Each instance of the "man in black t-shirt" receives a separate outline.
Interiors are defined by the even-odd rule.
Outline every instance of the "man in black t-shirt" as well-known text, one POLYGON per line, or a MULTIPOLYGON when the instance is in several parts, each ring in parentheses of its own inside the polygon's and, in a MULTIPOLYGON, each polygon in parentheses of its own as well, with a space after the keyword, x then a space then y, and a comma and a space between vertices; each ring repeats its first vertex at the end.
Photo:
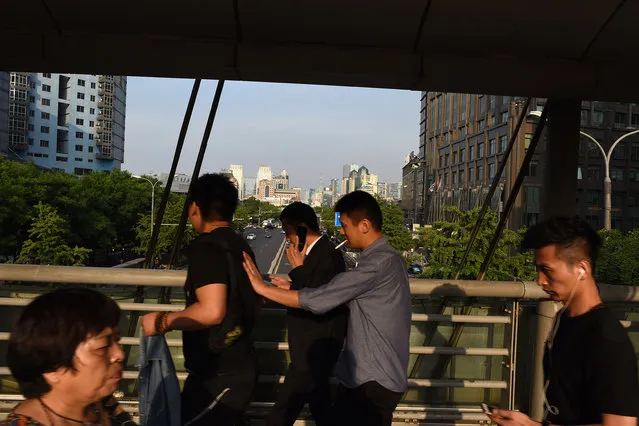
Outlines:
MULTIPOLYGON (((564 306, 557 316, 546 346, 544 361, 544 373, 546 381, 545 419, 542 424, 567 425, 636 426, 639 412, 639 381, 635 351, 625 331, 610 309, 603 305, 594 278, 595 263, 601 243, 599 236, 586 222, 579 218, 555 217, 531 227, 524 236, 523 247, 535 250, 535 255, 539 284, 552 300, 563 302, 564 306)), ((540 425, 522 413, 497 409, 488 413, 496 424, 510 426, 540 425)))
POLYGON ((203 425, 230 426, 243 424, 243 414, 251 399, 257 380, 257 360, 254 352, 251 334, 261 301, 254 292, 242 265, 244 251, 254 258, 252 251, 243 239, 232 228, 231 221, 238 202, 238 191, 227 178, 218 174, 205 174, 192 184, 189 193, 189 220, 199 235, 190 246, 188 271, 185 285, 186 309, 180 312, 166 313, 152 313, 142 317, 142 325, 145 335, 163 334, 170 330, 183 330, 183 349, 186 369, 189 373, 182 392, 182 423, 198 419, 190 425, 203 425), (209 406, 226 388, 230 389, 213 409, 207 410, 209 406))

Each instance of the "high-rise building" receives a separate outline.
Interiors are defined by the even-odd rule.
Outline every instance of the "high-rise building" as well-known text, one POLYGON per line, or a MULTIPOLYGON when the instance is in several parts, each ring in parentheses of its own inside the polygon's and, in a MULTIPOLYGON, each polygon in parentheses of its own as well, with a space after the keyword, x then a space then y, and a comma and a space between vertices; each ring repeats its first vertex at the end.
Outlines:
POLYGON ((359 165, 355 164, 347 164, 343 166, 343 173, 342 178, 347 178, 349 177, 351 172, 353 171, 357 171, 360 167, 359 165))
MULTIPOLYGON (((191 176, 189 175, 179 173, 175 173, 171 186, 170 191, 173 192, 187 194, 188 192, 191 181, 191 176)), ((159 173, 152 176, 161 182, 162 187, 166 187, 168 181, 169 173, 159 173)))
POLYGON ((388 188, 388 184, 384 182, 378 182, 377 185, 377 193, 380 198, 385 199, 391 198, 389 196, 388 188))
POLYGON ((81 175, 95 171, 119 169, 124 160, 124 146, 126 103, 126 77, 109 75, 92 75, 12 72, 10 77, 9 130, 9 147, 22 158, 32 160, 35 164, 49 169, 62 170, 72 174, 81 175))
POLYGON ((235 165, 231 164, 229 169, 233 176, 236 180, 238 185, 238 194, 240 200, 244 199, 245 195, 245 182, 243 172, 243 165, 235 165))
POLYGON ((260 165, 258 171, 256 179, 258 186, 260 181, 265 180, 271 180, 272 178, 272 172, 270 167, 266 165, 260 165))
POLYGON ((339 197, 342 193, 341 191, 342 187, 342 180, 340 179, 331 179, 330 184, 331 191, 332 191, 335 197, 339 197))
POLYGON ((10 74, 7 72, 0 72, 0 158, 9 156, 9 134, 8 130, 9 126, 9 103, 10 81, 10 74))
POLYGON ((244 198, 247 198, 256 196, 257 192, 257 181, 256 177, 244 177, 244 198))
POLYGON ((401 200, 402 196, 401 188, 402 186, 401 182, 396 182, 394 183, 390 183, 388 188, 388 192, 389 198, 395 201, 401 200))
MULTIPOLYGON (((517 118, 522 113, 523 101, 518 97, 431 92, 422 94, 422 121, 426 125, 419 152, 425 155, 425 179, 416 191, 427 196, 420 206, 426 223, 446 218, 443 213, 443 206, 453 205, 465 210, 480 206, 486 194, 513 133, 517 118)), ((639 227, 639 135, 628 137, 615 148, 610 163, 610 176, 612 180, 612 228, 626 231, 639 227)), ((639 125, 639 109, 636 105, 611 102, 583 101, 581 115, 581 130, 596 139, 607 151, 618 138, 639 125)), ((580 143, 577 206, 575 213, 584 217, 596 228, 603 227, 603 181, 605 173, 605 164, 602 153, 595 144, 583 136, 580 143)), ((508 226, 515 229, 534 224, 541 214, 542 182, 545 167, 543 161, 547 139, 542 135, 508 221, 508 226)), ((529 115, 523 123, 495 195, 491 201, 491 208, 499 212, 510 193, 521 163, 531 141, 537 121, 529 115)), ((545 99, 534 99, 530 109, 540 111, 545 103, 545 99)))

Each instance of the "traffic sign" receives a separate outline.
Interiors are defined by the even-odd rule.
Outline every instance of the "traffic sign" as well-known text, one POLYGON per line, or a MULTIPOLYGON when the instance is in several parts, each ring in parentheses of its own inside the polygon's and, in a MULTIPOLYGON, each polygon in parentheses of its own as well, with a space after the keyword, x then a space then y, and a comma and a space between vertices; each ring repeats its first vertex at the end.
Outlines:
POLYGON ((335 215, 335 226, 337 227, 341 227, 340 214, 340 212, 336 212, 335 215))

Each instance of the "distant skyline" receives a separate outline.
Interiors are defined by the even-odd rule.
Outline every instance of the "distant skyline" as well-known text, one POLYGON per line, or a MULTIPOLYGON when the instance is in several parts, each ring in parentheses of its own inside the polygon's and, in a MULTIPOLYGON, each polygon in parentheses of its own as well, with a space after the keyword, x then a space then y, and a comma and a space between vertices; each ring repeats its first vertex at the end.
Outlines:
MULTIPOLYGON (((243 164, 244 176, 255 177, 260 164, 267 164, 276 175, 285 168, 290 176, 291 186, 310 188, 329 185, 331 178, 341 178, 343 165, 353 163, 367 166, 371 173, 377 174, 380 182, 400 182, 403 158, 411 151, 418 151, 420 94, 416 92, 392 90, 285 84, 234 82, 226 82, 201 172, 218 172, 232 164, 243 164)), ((170 166, 193 80, 129 77, 128 86, 125 149, 123 169, 138 174, 169 172, 170 166)), ((201 86, 177 172, 191 175, 215 88, 216 81, 204 81, 201 86)))

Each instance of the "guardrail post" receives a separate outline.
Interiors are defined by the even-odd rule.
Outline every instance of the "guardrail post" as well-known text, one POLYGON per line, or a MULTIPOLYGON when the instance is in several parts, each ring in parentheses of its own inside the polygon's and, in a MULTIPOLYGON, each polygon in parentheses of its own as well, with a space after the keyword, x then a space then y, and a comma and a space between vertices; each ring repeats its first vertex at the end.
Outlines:
POLYGON ((556 303, 551 301, 542 301, 538 303, 536 312, 537 316, 537 325, 536 338, 534 350, 534 360, 530 412, 531 418, 537 421, 541 421, 543 416, 544 404, 544 384, 543 361, 544 352, 546 340, 549 336, 557 309, 556 303))

